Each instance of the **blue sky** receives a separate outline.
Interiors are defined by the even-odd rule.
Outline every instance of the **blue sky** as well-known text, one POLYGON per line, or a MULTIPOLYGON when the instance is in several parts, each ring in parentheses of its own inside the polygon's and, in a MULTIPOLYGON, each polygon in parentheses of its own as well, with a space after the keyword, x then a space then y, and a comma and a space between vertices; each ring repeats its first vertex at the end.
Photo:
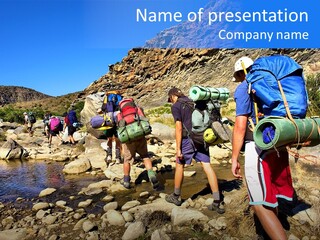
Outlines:
MULTIPOLYGON (((205 7, 209 0, 0 0, 0 85, 24 86, 53 96, 57 96, 82 90, 108 72, 108 65, 122 60, 131 48, 143 46, 146 41, 154 37, 159 32, 178 23, 174 22, 136 22, 136 10, 145 8, 149 11, 182 12, 184 17, 191 11, 197 12, 201 7, 205 7)), ((310 31, 310 41, 275 41, 267 44, 262 41, 243 42, 235 47, 319 47, 319 32, 315 26, 319 23, 317 2, 312 0, 299 1, 283 0, 270 4, 270 0, 242 0, 245 11, 267 9, 276 11, 280 9, 297 10, 301 9, 310 13, 309 22, 304 24, 282 24, 273 23, 263 24, 259 23, 255 25, 245 24, 245 31, 263 31, 267 29, 272 32, 274 29, 310 31)), ((216 0, 218 4, 226 2, 232 4, 232 0, 216 0)))
POLYGON ((135 19, 136 9, 141 7, 162 9, 166 11, 187 11, 208 1, 185 0, 186 6, 181 5, 181 0, 53 0, 0 0, 0 85, 10 85, 28 87, 52 96, 58 96, 73 92, 82 90, 108 72, 108 65, 122 60, 127 54, 128 50, 134 47, 141 46, 158 32, 174 23, 137 23, 135 19), (197 4, 187 4, 192 2, 197 4))

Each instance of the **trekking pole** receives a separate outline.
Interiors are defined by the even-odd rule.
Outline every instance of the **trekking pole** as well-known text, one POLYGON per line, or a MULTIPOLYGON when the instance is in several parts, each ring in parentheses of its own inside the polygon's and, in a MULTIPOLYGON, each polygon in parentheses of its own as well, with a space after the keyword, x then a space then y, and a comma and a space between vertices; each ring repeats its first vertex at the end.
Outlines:
MULTIPOLYGON (((256 121, 256 123, 257 125, 259 121, 258 114, 258 109, 257 102, 255 98, 254 93, 253 95, 254 109, 256 121)), ((241 65, 245 74, 246 75, 247 75, 247 71, 243 61, 241 61, 241 65)), ((251 82, 249 88, 249 94, 251 91, 251 82)))

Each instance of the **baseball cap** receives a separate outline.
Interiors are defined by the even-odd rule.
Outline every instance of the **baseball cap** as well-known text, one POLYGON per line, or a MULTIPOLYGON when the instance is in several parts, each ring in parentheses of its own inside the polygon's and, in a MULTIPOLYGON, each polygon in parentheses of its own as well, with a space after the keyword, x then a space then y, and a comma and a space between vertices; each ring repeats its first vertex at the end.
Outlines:
POLYGON ((234 72, 232 80, 234 83, 236 80, 236 73, 239 71, 244 70, 244 68, 246 69, 253 65, 253 60, 250 58, 245 56, 240 58, 239 58, 236 62, 234 66, 234 72))
POLYGON ((168 95, 168 102, 172 102, 171 101, 170 97, 173 95, 180 97, 185 96, 180 89, 176 87, 173 87, 169 90, 168 95))

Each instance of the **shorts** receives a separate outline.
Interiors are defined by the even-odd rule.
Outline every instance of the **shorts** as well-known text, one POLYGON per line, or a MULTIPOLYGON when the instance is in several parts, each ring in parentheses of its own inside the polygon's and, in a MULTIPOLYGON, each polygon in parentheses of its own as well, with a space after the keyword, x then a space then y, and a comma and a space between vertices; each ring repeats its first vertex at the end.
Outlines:
POLYGON ((71 125, 68 125, 68 135, 71 136, 76 132, 76 128, 71 125))
POLYGON ((149 156, 147 148, 147 142, 145 138, 146 137, 144 137, 125 143, 122 144, 123 153, 124 163, 128 163, 133 164, 136 153, 138 153, 142 159, 149 158, 149 156))
POLYGON ((251 205, 263 205, 274 208, 278 206, 277 198, 283 198, 289 201, 292 201, 294 190, 292 183, 288 154, 287 151, 279 150, 280 159, 277 155, 277 152, 273 151, 263 151, 257 148, 253 141, 248 141, 245 146, 245 176, 247 184, 248 193, 250 202, 248 203, 251 205))
POLYGON ((105 135, 106 138, 110 138, 114 136, 116 137, 118 136, 117 133, 117 127, 115 126, 109 129, 104 131, 105 135))
POLYGON ((210 163, 210 159, 209 152, 203 149, 199 151, 196 149, 192 141, 188 138, 184 138, 182 139, 181 148, 183 149, 181 149, 183 157, 183 159, 176 159, 176 162, 180 164, 185 164, 190 165, 192 161, 192 159, 194 159, 198 162, 210 163))
POLYGON ((50 135, 55 136, 59 135, 59 130, 57 131, 50 130, 50 135))

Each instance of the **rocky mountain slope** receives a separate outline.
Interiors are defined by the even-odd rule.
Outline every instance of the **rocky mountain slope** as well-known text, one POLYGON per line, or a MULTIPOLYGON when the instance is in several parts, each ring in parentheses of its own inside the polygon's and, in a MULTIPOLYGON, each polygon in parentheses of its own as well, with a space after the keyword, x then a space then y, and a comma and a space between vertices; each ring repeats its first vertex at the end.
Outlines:
POLYGON ((260 56, 280 53, 285 54, 293 58, 304 67, 305 75, 313 74, 320 72, 320 50, 316 49, 162 49, 158 48, 154 49, 137 48, 129 51, 127 56, 124 57, 121 62, 109 66, 109 72, 91 84, 85 90, 83 96, 100 91, 104 91, 114 87, 122 90, 125 95, 133 97, 141 104, 145 107, 153 107, 162 105, 166 102, 168 90, 173 86, 180 87, 186 94, 193 84, 215 87, 225 87, 230 88, 231 95, 238 84, 231 81, 233 72, 234 63, 240 57, 246 55, 254 59, 260 56))
POLYGON ((1 106, 12 103, 21 102, 26 102, 30 101, 39 100, 50 97, 50 96, 39 92, 29 88, 13 86, 0 86, 0 106, 1 106))

